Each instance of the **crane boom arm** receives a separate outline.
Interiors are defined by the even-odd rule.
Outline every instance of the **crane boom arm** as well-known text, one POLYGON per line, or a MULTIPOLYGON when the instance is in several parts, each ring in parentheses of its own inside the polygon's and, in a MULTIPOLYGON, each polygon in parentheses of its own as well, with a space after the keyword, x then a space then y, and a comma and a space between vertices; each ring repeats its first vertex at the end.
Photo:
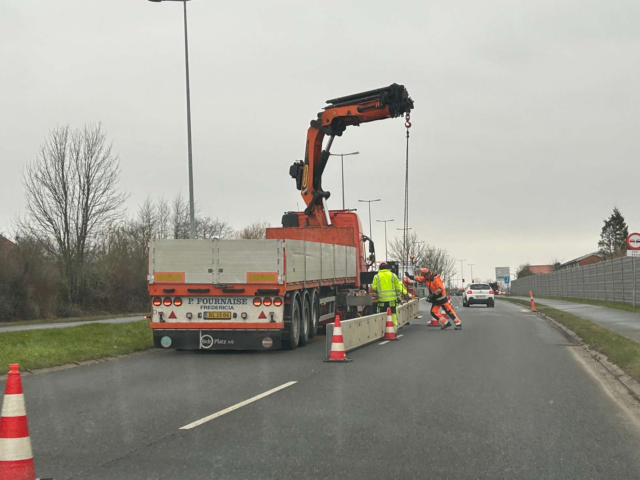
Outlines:
POLYGON ((326 101, 329 105, 312 120, 307 135, 304 161, 296 161, 290 169, 290 175, 296 180, 296 184, 307 206, 305 213, 309 219, 308 225, 321 226, 331 225, 326 204, 331 193, 322 189, 322 176, 328 160, 332 143, 335 136, 341 136, 348 126, 390 118, 394 118, 410 112, 413 107, 413 102, 404 86, 393 84, 387 87, 333 99, 326 101), (326 148, 322 150, 323 139, 327 134, 329 138, 326 148))

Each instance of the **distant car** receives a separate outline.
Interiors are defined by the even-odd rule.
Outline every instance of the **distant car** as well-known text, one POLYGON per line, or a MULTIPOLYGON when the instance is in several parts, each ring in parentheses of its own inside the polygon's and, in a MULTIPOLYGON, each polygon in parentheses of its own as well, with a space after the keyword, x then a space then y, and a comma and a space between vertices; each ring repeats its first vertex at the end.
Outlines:
POLYGON ((467 288, 463 294, 463 306, 468 307, 474 304, 483 304, 488 306, 486 307, 494 307, 495 303, 494 291, 489 284, 475 283, 467 286, 467 288))
POLYGON ((461 296, 463 295, 465 290, 463 289, 458 289, 455 294, 457 296, 461 296))

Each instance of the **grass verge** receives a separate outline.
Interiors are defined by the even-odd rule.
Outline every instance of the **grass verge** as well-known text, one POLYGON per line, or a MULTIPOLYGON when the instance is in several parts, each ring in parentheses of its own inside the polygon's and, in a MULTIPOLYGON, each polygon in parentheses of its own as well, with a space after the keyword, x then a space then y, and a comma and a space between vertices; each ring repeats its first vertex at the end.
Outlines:
POLYGON ((98 315, 79 317, 58 318, 48 319, 43 319, 23 321, 7 322, 0 322, 0 328, 7 327, 29 325, 36 325, 60 323, 68 323, 103 320, 114 318, 124 318, 137 316, 141 317, 149 313, 139 313, 137 314, 112 314, 98 315))
MULTIPOLYGON (((606 355, 611 361, 623 370, 635 380, 640 382, 640 344, 630 339, 605 328, 595 323, 572 314, 555 309, 538 303, 535 308, 542 313, 554 319, 578 335, 591 348, 606 355)), ((525 300, 506 298, 504 299, 530 308, 530 302, 525 300)))
POLYGON ((148 349, 154 347, 148 319, 141 321, 123 324, 95 324, 64 328, 0 333, 0 375, 7 374, 9 363, 19 363, 21 371, 56 366, 76 362, 125 354, 148 349))

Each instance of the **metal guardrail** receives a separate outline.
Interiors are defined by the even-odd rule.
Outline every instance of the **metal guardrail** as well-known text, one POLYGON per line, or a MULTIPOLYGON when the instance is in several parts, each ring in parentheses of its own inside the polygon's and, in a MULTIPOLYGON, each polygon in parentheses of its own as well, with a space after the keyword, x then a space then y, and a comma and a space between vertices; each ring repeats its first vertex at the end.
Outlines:
POLYGON ((547 274, 534 275, 514 280, 511 286, 511 293, 529 296, 529 291, 533 291, 534 296, 552 296, 589 299, 630 303, 635 306, 640 300, 640 284, 637 280, 636 270, 640 270, 640 265, 635 265, 638 259, 631 257, 623 257, 586 266, 562 270, 547 274))
MULTIPOLYGON (((371 315, 347 320, 341 322, 345 348, 346 352, 356 349, 380 339, 384 336, 384 332, 387 318, 387 313, 379 313, 371 315)), ((398 328, 401 328, 419 315, 419 300, 415 299, 403 305, 399 306, 397 310, 398 322, 398 328)), ((328 358, 331 348, 334 324, 332 323, 326 326, 326 357, 328 358)))

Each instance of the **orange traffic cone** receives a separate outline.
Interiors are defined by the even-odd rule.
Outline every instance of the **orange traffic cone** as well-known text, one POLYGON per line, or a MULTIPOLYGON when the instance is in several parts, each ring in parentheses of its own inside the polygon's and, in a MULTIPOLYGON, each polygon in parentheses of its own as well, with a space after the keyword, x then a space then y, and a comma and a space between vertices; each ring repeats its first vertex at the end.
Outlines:
POLYGON ((330 356, 325 362, 351 362, 352 360, 347 358, 343 340, 342 329, 339 316, 336 314, 333 332, 332 342, 330 356))
MULTIPOLYGON (((440 326, 440 322, 439 320, 432 317, 429 324, 426 326, 433 327, 438 327, 440 326)), ((442 320, 443 315, 441 313, 439 308, 438 313, 439 314, 440 314, 442 320)))
POLYGON ((395 328, 393 322, 393 318, 390 306, 388 307, 387 314, 387 318, 385 328, 385 333, 383 339, 386 340, 398 340, 395 333, 395 328))
POLYGON ((429 323, 428 326, 433 327, 438 326, 440 325, 439 321, 433 318, 432 318, 429 323))
POLYGON ((532 291, 530 290, 531 308, 532 312, 536 312, 534 299, 532 291))
POLYGON ((36 480, 30 437, 29 437, 27 419, 20 373, 18 364, 11 364, 7 379, 4 399, 0 416, 0 478, 4 480, 36 480))

